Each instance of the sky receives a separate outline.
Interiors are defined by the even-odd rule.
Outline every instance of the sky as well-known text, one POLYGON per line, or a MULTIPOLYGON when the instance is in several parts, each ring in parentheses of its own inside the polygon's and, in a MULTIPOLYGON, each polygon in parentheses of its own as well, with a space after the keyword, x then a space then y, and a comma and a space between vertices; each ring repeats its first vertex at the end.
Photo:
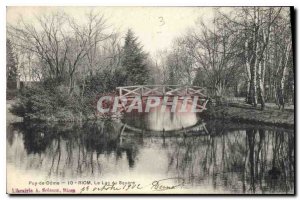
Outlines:
POLYGON ((125 35, 128 29, 131 28, 143 46, 145 51, 150 53, 154 57, 160 49, 161 50, 170 49, 173 40, 187 32, 189 28, 195 26, 195 22, 198 18, 202 18, 206 21, 212 18, 214 10, 213 8, 205 7, 7 7, 7 23, 15 24, 20 16, 21 14, 25 21, 33 21, 34 17, 46 13, 56 12, 56 11, 61 10, 74 17, 78 20, 82 20, 86 13, 88 13, 91 9, 104 14, 108 21, 114 28, 120 31, 122 35, 125 35))

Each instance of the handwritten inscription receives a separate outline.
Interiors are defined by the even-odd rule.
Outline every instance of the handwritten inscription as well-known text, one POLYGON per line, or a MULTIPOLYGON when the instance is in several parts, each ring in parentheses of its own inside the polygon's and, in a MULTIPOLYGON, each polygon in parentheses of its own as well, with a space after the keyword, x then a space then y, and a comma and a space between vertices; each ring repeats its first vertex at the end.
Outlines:
POLYGON ((155 180, 153 181, 149 184, 143 185, 139 183, 131 182, 126 182, 118 181, 120 182, 115 181, 109 182, 94 182, 94 185, 102 185, 100 186, 86 186, 81 188, 80 193, 98 192, 107 191, 112 191, 110 192, 117 191, 126 192, 130 191, 139 190, 150 188, 150 190, 160 192, 158 191, 163 191, 176 189, 182 186, 184 186, 184 179, 180 178, 166 178, 168 179, 155 180))
POLYGON ((29 188, 12 188, 12 193, 49 193, 94 193, 98 193, 107 192, 111 193, 118 192, 134 192, 143 191, 148 190, 146 191, 161 192, 171 190, 180 189, 184 189, 183 187, 185 183, 183 178, 174 177, 172 178, 168 178, 164 179, 154 180, 148 183, 139 183, 135 181, 106 181, 102 180, 100 181, 96 181, 84 180, 59 182, 59 181, 28 181, 29 188))
POLYGON ((175 189, 179 187, 184 185, 184 179, 180 178, 166 178, 168 179, 157 180, 152 182, 152 185, 151 189, 155 191, 162 191, 175 189), (176 182, 175 184, 173 183, 176 182))

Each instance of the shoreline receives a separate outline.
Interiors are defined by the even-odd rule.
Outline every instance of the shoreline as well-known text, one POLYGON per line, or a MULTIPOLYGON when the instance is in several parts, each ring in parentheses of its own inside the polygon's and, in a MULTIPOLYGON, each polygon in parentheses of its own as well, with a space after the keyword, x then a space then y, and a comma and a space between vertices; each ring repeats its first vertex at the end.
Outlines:
MULTIPOLYGON (((204 118, 210 120, 226 120, 231 121, 237 123, 243 123, 256 124, 289 128, 294 128, 295 124, 294 123, 294 109, 290 110, 287 109, 282 111, 278 109, 267 108, 263 111, 259 110, 259 108, 250 107, 249 105, 245 105, 239 104, 240 105, 222 106, 214 106, 199 114, 204 118)), ((14 100, 6 100, 6 123, 25 121, 26 119, 17 116, 11 113, 9 109, 14 102, 14 100)), ((75 115, 73 119, 77 119, 77 120, 70 120, 70 118, 66 119, 61 119, 57 120, 56 116, 50 116, 43 119, 39 118, 33 118, 28 120, 38 120, 50 122, 74 122, 78 121, 77 117, 75 115)), ((101 118, 95 118, 95 116, 91 117, 85 117, 80 120, 81 121, 99 120, 101 118)))
POLYGON ((289 109, 283 110, 266 108, 263 112, 258 106, 257 108, 244 105, 232 105, 230 106, 217 106, 207 110, 200 114, 205 117, 203 118, 212 119, 228 120, 230 121, 240 123, 259 124, 264 125, 281 127, 288 128, 294 128, 295 124, 294 123, 295 116, 294 114, 294 110, 287 110, 289 109))

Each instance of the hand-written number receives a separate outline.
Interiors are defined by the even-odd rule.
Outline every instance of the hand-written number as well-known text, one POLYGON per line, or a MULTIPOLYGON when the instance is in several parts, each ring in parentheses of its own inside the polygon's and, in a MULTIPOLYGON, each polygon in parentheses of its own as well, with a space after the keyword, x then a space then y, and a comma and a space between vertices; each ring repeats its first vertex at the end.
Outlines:
POLYGON ((159 22, 161 23, 160 26, 162 26, 166 23, 165 22, 163 17, 159 17, 159 22))

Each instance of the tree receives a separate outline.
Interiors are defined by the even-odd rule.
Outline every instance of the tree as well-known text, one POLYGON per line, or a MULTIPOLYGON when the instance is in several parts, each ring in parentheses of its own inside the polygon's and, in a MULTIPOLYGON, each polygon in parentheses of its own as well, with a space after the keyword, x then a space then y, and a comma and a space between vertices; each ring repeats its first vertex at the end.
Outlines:
POLYGON ((16 82, 18 77, 17 70, 17 65, 14 53, 12 47, 11 41, 8 38, 6 41, 6 78, 7 82, 9 81, 16 82))
POLYGON ((169 80, 170 84, 191 85, 192 85, 194 72, 195 72, 194 60, 192 56, 192 51, 190 47, 188 42, 187 37, 179 37, 181 38, 176 38, 173 43, 172 50, 169 55, 168 58, 169 80))
POLYGON ((264 10, 259 10, 261 9, 257 8, 256 12, 254 7, 254 15, 257 19, 255 23, 256 27, 257 34, 255 42, 258 44, 256 44, 255 57, 255 65, 253 66, 256 70, 257 67, 258 90, 258 95, 261 105, 261 109, 264 110, 265 106, 265 90, 264 86, 265 72, 265 66, 264 61, 267 59, 266 50, 269 44, 269 41, 271 29, 276 19, 279 15, 281 11, 281 8, 277 10, 272 8, 264 10))
POLYGON ((167 83, 170 85, 177 85, 184 84, 183 81, 183 73, 180 72, 182 71, 181 69, 179 57, 178 51, 176 51, 177 48, 170 52, 170 53, 167 57, 167 68, 168 74, 167 83))
POLYGON ((239 33, 236 38, 239 40, 242 48, 237 49, 238 52, 243 55, 244 64, 247 77, 247 98, 246 96, 247 103, 251 104, 256 107, 259 102, 261 105, 261 109, 264 110, 265 106, 266 93, 265 90, 266 85, 265 80, 268 81, 269 94, 273 84, 275 67, 279 61, 277 60, 280 54, 279 52, 285 49, 288 44, 283 38, 288 38, 290 34, 286 35, 281 32, 285 27, 288 22, 288 18, 283 14, 286 9, 282 8, 248 7, 244 7, 236 10, 230 14, 226 15, 220 12, 220 13, 228 24, 230 24, 231 29, 235 29, 239 33), (277 46, 281 41, 282 46, 280 50, 277 46), (269 79, 265 78, 267 74, 269 79))
POLYGON ((139 85, 147 83, 147 82, 149 78, 149 69, 148 69, 146 64, 145 63, 147 56, 142 50, 142 46, 137 42, 138 38, 134 36, 134 33, 129 29, 126 35, 125 39, 125 43, 123 49, 124 55, 122 63, 123 70, 125 71, 126 80, 124 84, 129 85, 139 85))
POLYGON ((78 73, 82 78, 87 74, 92 74, 96 70, 93 68, 99 67, 97 57, 99 52, 100 44, 112 36, 106 33, 107 28, 106 21, 102 15, 91 11, 87 16, 87 22, 82 24, 77 23, 76 20, 72 18, 64 12, 56 12, 39 16, 37 16, 34 23, 25 22, 21 17, 18 25, 14 25, 8 24, 8 34, 10 38, 13 38, 14 44, 18 50, 18 52, 31 52, 39 61, 42 67, 42 77, 45 79, 56 79, 64 82, 63 84, 68 87, 68 93, 71 95, 78 81, 78 73))
POLYGON ((227 93, 229 88, 236 85, 236 81, 240 76, 240 57, 236 49, 240 47, 236 36, 237 32, 231 29, 223 18, 215 17, 212 22, 213 26, 208 25, 201 21, 197 22, 199 29, 189 33, 186 39, 190 50, 190 54, 194 59, 197 70, 196 76, 194 80, 194 84, 198 84, 209 87, 212 94, 218 96, 222 96, 227 93))

